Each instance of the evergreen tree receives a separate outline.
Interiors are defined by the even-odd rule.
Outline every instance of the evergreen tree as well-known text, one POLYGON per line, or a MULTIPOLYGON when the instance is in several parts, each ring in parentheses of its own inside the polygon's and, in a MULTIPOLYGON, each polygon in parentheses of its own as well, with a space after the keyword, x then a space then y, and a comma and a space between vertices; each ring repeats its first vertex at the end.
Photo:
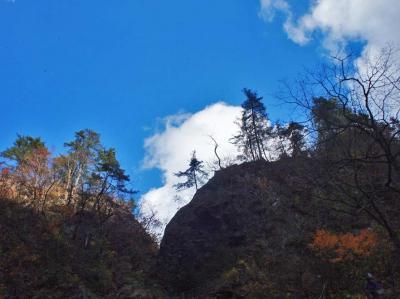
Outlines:
POLYGON ((24 136, 18 135, 18 136, 12 147, 2 152, 1 156, 15 162, 19 165, 23 161, 30 155, 37 150, 47 150, 45 146, 44 142, 42 142, 40 138, 34 138, 30 136, 24 136))
POLYGON ((254 161, 262 159, 267 159, 265 141, 271 133, 271 129, 268 125, 266 110, 264 105, 261 101, 263 97, 258 97, 257 93, 249 89, 244 89, 243 92, 247 98, 242 105, 243 110, 239 125, 240 127, 240 133, 233 137, 233 143, 239 147, 243 153, 244 159, 250 159, 254 161))
POLYGON ((189 168, 183 172, 181 171, 175 174, 178 177, 185 177, 186 181, 182 183, 179 183, 173 186, 178 190, 178 191, 184 189, 190 188, 194 186, 196 188, 196 192, 198 189, 200 184, 203 184, 208 175, 203 169, 204 165, 203 166, 203 161, 198 160, 196 156, 196 152, 194 150, 189 164, 189 168))
POLYGON ((70 204, 77 189, 82 186, 84 182, 88 180, 95 168, 96 163, 99 158, 99 153, 103 148, 100 143, 100 138, 99 134, 89 129, 85 129, 75 133, 75 140, 64 144, 67 149, 68 147, 68 154, 62 156, 57 160, 58 164, 57 166, 64 179, 66 186, 65 200, 70 204))
POLYGON ((17 193, 20 200, 26 200, 32 207, 39 208, 40 204, 44 205, 46 195, 50 189, 54 186, 56 180, 51 170, 51 160, 50 153, 45 145, 40 138, 34 138, 30 136, 20 136, 19 134, 12 147, 9 148, 1 153, 1 156, 12 162, 7 167, 5 171, 12 175, 9 178, 9 190, 14 189, 17 193))
POLYGON ((306 152, 306 145, 305 138, 304 134, 306 133, 305 128, 301 123, 291 121, 287 126, 283 126, 279 124, 276 124, 274 131, 275 136, 277 137, 278 143, 277 149, 280 153, 280 157, 298 157, 306 152))
POLYGON ((93 205, 93 210, 100 210, 102 206, 106 206, 101 202, 105 200, 126 199, 126 196, 135 193, 135 192, 127 187, 127 183, 130 181, 129 176, 125 174, 125 172, 120 166, 120 164, 116 158, 116 153, 115 149, 111 148, 109 149, 102 149, 99 153, 99 160, 87 183, 90 187, 90 193, 95 194, 95 201, 93 205))

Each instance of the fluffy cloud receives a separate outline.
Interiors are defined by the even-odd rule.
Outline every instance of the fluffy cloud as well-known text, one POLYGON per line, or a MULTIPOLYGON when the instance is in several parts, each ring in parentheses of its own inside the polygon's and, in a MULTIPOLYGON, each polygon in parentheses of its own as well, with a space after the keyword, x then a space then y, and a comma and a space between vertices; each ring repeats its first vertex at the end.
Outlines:
POLYGON ((269 22, 278 10, 286 15, 286 20, 284 28, 290 39, 299 44, 305 44, 311 40, 314 33, 318 32, 323 34, 323 40, 325 47, 332 51, 337 51, 345 46, 350 41, 357 40, 367 42, 363 53, 375 53, 389 43, 393 44, 397 46, 400 44, 400 36, 397 31, 400 26, 400 19, 398 15, 400 11, 400 1, 395 0, 324 0, 312 1, 308 12, 294 20, 292 12, 290 8, 289 1, 283 0, 260 0, 261 13, 269 22))
POLYGON ((376 89, 375 99, 370 107, 378 117, 388 117, 397 115, 399 104, 398 98, 400 89, 389 90, 395 82, 399 82, 400 74, 400 36, 397 31, 400 26, 400 19, 398 15, 400 11, 400 0, 313 0, 307 9, 305 14, 294 17, 296 11, 289 5, 296 0, 260 0, 262 17, 267 21, 272 21, 275 14, 280 13, 287 17, 283 26, 289 38, 300 45, 306 44, 314 38, 322 41, 323 45, 331 55, 343 56, 349 43, 356 41, 364 43, 361 55, 354 60, 355 75, 363 81, 371 76, 373 70, 386 70, 385 76, 381 76, 381 84, 385 80, 390 83, 387 90, 383 87, 376 89), (391 53, 389 60, 382 59, 388 49, 394 49, 391 53), (382 105, 386 105, 385 114, 382 114, 382 105))
POLYGON ((173 174, 187 168, 191 153, 195 149, 198 158, 204 161, 206 165, 215 159, 214 152, 214 144, 210 137, 211 135, 218 142, 219 146, 218 151, 221 157, 227 159, 236 157, 237 153, 236 149, 229 140, 238 130, 235 122, 240 115, 241 111, 241 107, 231 106, 221 102, 209 106, 199 112, 192 114, 180 114, 167 117, 164 121, 165 126, 163 130, 145 140, 145 144, 146 156, 144 162, 145 168, 157 168, 161 170, 163 175, 163 187, 152 189, 141 197, 141 213, 146 216, 152 215, 155 212, 157 219, 163 224, 157 231, 162 232, 166 224, 173 216, 179 208, 188 203, 194 194, 194 190, 187 190, 179 192, 175 191, 174 185, 181 180, 173 174))

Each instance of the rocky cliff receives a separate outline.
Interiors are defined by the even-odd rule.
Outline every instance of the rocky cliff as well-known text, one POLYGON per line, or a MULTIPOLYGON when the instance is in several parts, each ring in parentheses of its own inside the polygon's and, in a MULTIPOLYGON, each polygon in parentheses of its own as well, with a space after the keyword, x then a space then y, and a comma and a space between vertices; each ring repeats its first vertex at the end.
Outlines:
POLYGON ((161 243, 158 261, 161 279, 168 285, 173 292, 196 296, 202 295, 235 297, 248 295, 250 285, 247 280, 256 278, 250 276, 259 274, 257 270, 251 268, 263 266, 258 264, 257 258, 268 256, 272 258, 288 252, 297 250, 297 243, 302 243, 304 239, 305 226, 295 219, 297 214, 284 200, 290 192, 283 190, 279 183, 279 174, 283 169, 276 163, 258 162, 232 166, 217 172, 213 178, 197 192, 192 201, 178 212, 166 228, 164 237, 161 243))

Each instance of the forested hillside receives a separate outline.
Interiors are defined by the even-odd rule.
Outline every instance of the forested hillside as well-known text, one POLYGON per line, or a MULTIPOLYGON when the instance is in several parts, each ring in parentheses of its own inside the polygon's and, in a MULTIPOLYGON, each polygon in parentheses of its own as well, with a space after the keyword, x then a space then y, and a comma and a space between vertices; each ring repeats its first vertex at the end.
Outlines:
POLYGON ((1 154, 7 161, 1 166, 0 187, 0 284, 0 298, 126 298, 158 291, 147 278, 157 251, 157 245, 133 215, 134 204, 130 197, 134 192, 129 189, 127 184, 129 179, 119 165, 113 149, 106 149, 101 145, 99 135, 91 130, 84 130, 76 133, 75 140, 65 144, 67 150, 65 154, 53 157, 41 139, 27 136, 19 136, 13 145, 1 154))
POLYGON ((357 73, 352 62, 340 59, 320 72, 288 86, 289 94, 285 99, 302 112, 298 120, 285 123, 271 123, 261 96, 249 89, 245 89, 241 117, 238 121, 238 133, 230 139, 241 152, 234 162, 225 163, 218 154, 218 144, 215 140, 215 161, 209 161, 216 171, 210 181, 206 182, 214 173, 208 172, 203 161, 193 152, 188 168, 175 175, 186 180, 174 186, 178 189, 195 188, 196 194, 190 203, 178 211, 167 227, 159 248, 150 231, 152 219, 136 220, 134 191, 129 178, 118 162, 115 150, 102 145, 99 134, 88 129, 77 132, 74 140, 65 143, 65 150, 59 155, 52 154, 41 139, 29 136, 18 136, 14 144, 2 152, 0 175, 0 297, 13 298, 335 298, 400 298, 400 160, 399 79, 392 67, 390 51, 384 53, 365 67, 366 71, 357 73))

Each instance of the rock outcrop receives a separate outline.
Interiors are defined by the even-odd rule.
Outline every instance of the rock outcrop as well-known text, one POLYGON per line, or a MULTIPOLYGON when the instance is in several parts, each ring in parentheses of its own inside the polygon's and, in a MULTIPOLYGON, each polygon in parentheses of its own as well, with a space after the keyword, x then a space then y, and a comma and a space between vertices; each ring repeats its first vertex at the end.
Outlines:
POLYGON ((336 267, 320 257, 310 247, 317 230, 321 227, 330 231, 352 231, 357 233, 358 229, 371 225, 361 218, 356 223, 351 215, 338 214, 334 207, 328 208, 327 203, 320 200, 312 186, 307 185, 307 178, 317 175, 311 171, 318 168, 307 157, 295 159, 288 158, 275 162, 260 161, 231 166, 216 172, 215 176, 197 192, 191 202, 179 210, 167 226, 159 250, 157 272, 162 284, 169 290, 171 298, 317 298, 320 294, 324 284, 321 273, 337 284, 335 292, 342 294, 340 290, 354 288, 344 277, 351 272, 343 272, 347 267, 336 267), (303 169, 303 175, 295 174, 300 169, 303 169), (310 171, 304 171, 304 165, 308 165, 310 171))
POLYGON ((213 178, 197 192, 192 201, 187 205, 179 210, 175 216, 166 227, 165 234, 160 246, 159 259, 160 274, 165 284, 170 286, 174 292, 197 294, 207 292, 214 288, 217 280, 242 259, 257 256, 258 252, 268 250, 269 242, 277 242, 282 244, 281 238, 284 232, 277 234, 277 230, 292 229, 288 226, 280 226, 277 208, 282 205, 280 198, 272 191, 270 178, 272 170, 276 171, 276 167, 270 167, 272 163, 258 162, 232 166, 217 172, 213 178), (274 240, 275 236, 281 240, 274 240))

